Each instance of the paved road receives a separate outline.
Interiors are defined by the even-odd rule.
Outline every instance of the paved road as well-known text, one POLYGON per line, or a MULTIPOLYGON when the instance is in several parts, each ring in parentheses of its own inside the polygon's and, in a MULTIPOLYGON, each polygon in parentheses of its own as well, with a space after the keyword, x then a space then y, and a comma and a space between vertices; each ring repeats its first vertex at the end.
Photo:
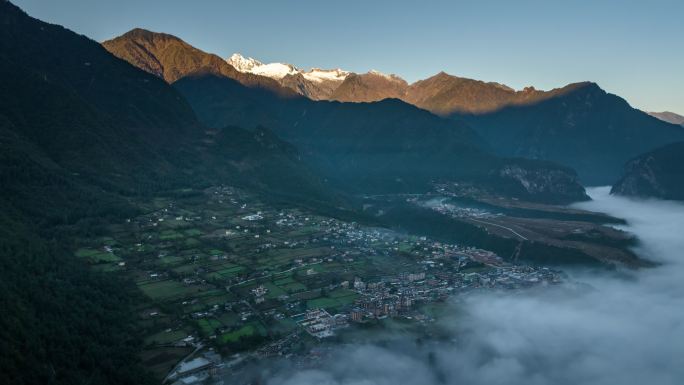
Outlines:
POLYGON ((278 272, 272 273, 268 275, 253 278, 230 285, 226 287, 226 291, 235 286, 243 285, 250 282, 254 281, 258 279, 268 279, 274 276, 283 274, 299 269, 318 264, 322 263, 324 261, 320 261, 293 267, 289 269, 278 272))
POLYGON ((518 237, 523 240, 528 240, 528 239, 511 228, 501 225, 494 223, 484 221, 476 219, 470 218, 469 217, 470 220, 488 225, 495 226, 509 231, 518 237))

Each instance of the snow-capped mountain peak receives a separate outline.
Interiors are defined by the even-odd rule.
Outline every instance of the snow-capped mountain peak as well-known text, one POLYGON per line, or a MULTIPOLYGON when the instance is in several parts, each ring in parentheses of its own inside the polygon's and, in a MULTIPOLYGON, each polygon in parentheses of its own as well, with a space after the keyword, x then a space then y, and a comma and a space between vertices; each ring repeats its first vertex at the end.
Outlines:
POLYGON ((310 81, 319 83, 325 81, 329 81, 342 82, 350 73, 349 71, 345 71, 340 69, 334 69, 328 70, 317 68, 312 68, 311 70, 303 73, 302 74, 306 79, 310 81))
POLYGON ((226 62, 231 65, 236 69, 241 72, 250 72, 253 68, 262 66, 264 64, 259 61, 250 57, 251 58, 246 58, 239 53, 235 53, 229 57, 226 62))
POLYGON ((300 74, 307 80, 315 83, 330 82, 341 82, 351 73, 340 69, 328 69, 313 68, 308 71, 301 70, 293 65, 284 63, 271 63, 265 64, 251 57, 246 58, 237 52, 225 60, 240 72, 249 73, 265 76, 278 80, 282 80, 286 76, 300 74))
POLYGON ((291 64, 277 63, 271 63, 265 64, 253 58, 246 58, 238 53, 236 53, 229 57, 226 61, 241 72, 251 73, 268 77, 279 80, 288 75, 292 75, 302 72, 291 64))

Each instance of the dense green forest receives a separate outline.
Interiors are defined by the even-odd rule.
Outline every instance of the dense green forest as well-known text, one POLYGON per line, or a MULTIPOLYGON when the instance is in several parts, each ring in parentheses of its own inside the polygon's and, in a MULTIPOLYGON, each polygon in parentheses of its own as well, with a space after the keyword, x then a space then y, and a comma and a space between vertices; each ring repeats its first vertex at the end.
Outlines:
POLYGON ((3 315, 0 319, 0 382, 7 384, 98 384, 151 383, 151 379, 138 364, 136 353, 140 346, 134 321, 134 314, 130 309, 136 297, 133 285, 124 284, 114 277, 94 273, 73 257, 69 250, 69 237, 65 234, 40 234, 30 230, 28 225, 9 219, 12 212, 3 207, 0 223, 0 269, 1 273, 0 288, 3 294, 0 299, 3 315))
POLYGON ((300 165, 296 151, 266 130, 208 130, 198 123, 191 108, 171 86, 111 55, 96 42, 61 27, 35 20, 7 1, 0 1, 0 187, 0 302, 0 384, 117 384, 146 383, 151 379, 137 361, 140 342, 132 306, 139 302, 136 286, 115 276, 95 273, 73 257, 76 237, 94 237, 107 224, 136 214, 139 201, 185 186, 199 188, 214 183, 230 183, 260 192, 276 201, 295 199, 316 207, 336 207, 335 198, 314 175, 300 165))

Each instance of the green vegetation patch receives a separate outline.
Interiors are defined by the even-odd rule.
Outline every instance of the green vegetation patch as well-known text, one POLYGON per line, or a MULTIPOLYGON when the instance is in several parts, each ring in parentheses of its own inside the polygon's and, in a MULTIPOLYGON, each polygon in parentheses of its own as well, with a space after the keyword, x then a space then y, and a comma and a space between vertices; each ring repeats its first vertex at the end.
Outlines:
POLYGON ((195 291, 192 287, 186 286, 179 282, 171 280, 165 280, 142 284, 138 286, 143 292, 147 296, 154 300, 164 300, 181 297, 195 291))
POLYGON ((176 231, 172 230, 163 230, 159 235, 159 239, 162 240, 175 240, 184 238, 184 236, 180 233, 176 231))
POLYGON ((196 237, 202 235, 202 231, 196 228, 192 228, 184 231, 184 233, 188 236, 192 237, 196 237))
POLYGON ((354 296, 355 297, 359 295, 355 292, 351 290, 342 288, 339 288, 329 293, 328 296, 332 298, 336 298, 352 296, 354 296))
POLYGON ((304 291, 308 288, 303 284, 298 282, 294 282, 289 284, 279 286, 281 287, 281 288, 289 293, 294 293, 304 291))
POLYGON ((121 261, 121 258, 112 253, 107 252, 94 249, 85 248, 81 248, 76 251, 75 255, 79 258, 86 259, 89 263, 96 264, 101 263, 116 262, 121 261))
POLYGON ((201 244, 202 243, 198 240, 194 238, 186 238, 184 242, 185 246, 191 247, 195 247, 201 244))
POLYGON ((241 337, 254 335, 258 331, 253 324, 248 324, 232 332, 222 334, 219 338, 220 343, 224 343, 237 342, 241 337))
POLYGON ((173 266, 178 265, 184 262, 186 260, 182 257, 176 256, 164 256, 166 257, 159 258, 159 262, 163 265, 168 266, 173 266))
POLYGON ((201 333, 206 336, 214 334, 216 329, 222 328, 223 324, 219 320, 212 318, 208 319, 201 319, 197 321, 197 325, 201 333))
POLYGON ((231 278, 237 276, 241 271, 245 270, 245 268, 241 266, 236 266, 230 268, 218 270, 218 271, 214 272, 218 274, 223 278, 231 278))
POLYGON ((182 265, 172 269, 175 272, 181 274, 185 274, 192 273, 194 272, 196 268, 200 267, 200 265, 191 263, 189 264, 182 265))
POLYGON ((230 328, 236 327, 239 324, 240 320, 239 315, 233 312, 227 312, 218 317, 218 319, 225 327, 230 328))
POLYGON ((162 331, 150 336, 146 337, 145 341, 146 344, 156 344, 160 345, 171 344, 184 338, 188 336, 188 334, 185 330, 182 329, 178 330, 174 330, 169 332, 165 331, 162 331))
POLYGON ((291 276, 289 277, 283 278, 275 280, 274 283, 278 286, 282 286, 294 283, 296 283, 296 282, 291 276))
POLYGON ((323 297, 314 299, 307 301, 307 309, 324 308, 334 308, 339 306, 339 302, 335 299, 326 297, 323 297))
POLYGON ((278 297, 279 296, 287 294, 284 290, 274 284, 270 282, 268 282, 263 284, 263 285, 267 290, 268 288, 268 293, 266 294, 266 298, 273 299, 278 297))
POLYGON ((307 301, 307 309, 322 308, 328 309, 335 308, 339 308, 354 303, 358 296, 358 294, 349 290, 345 289, 338 289, 328 294, 329 295, 325 297, 321 297, 313 299, 307 301))

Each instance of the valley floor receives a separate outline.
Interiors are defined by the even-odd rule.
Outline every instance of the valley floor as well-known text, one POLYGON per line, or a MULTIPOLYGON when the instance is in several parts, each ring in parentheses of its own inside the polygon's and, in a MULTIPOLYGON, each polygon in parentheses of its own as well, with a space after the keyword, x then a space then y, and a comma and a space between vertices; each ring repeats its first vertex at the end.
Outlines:
MULTIPOLYGON (((428 337, 436 333, 441 304, 448 298, 477 290, 522 290, 537 286, 557 284, 563 280, 561 272, 543 265, 518 262, 507 255, 502 258, 495 252, 437 239, 396 226, 372 227, 319 215, 299 209, 269 205, 238 189, 219 186, 200 191, 184 190, 150 201, 142 207, 144 214, 109 226, 105 235, 96 239, 81 239, 75 254, 97 270, 120 275, 135 282, 144 299, 137 308, 140 327, 147 335, 141 359, 160 381, 185 383, 244 372, 251 362, 272 357, 289 357, 302 365, 315 361, 322 347, 359 339, 369 331, 398 327, 419 330, 428 337)), ((475 223, 489 229, 495 225, 509 237, 518 238, 535 236, 528 228, 516 225, 514 232, 509 229, 512 224, 481 210, 457 210, 450 206, 433 206, 438 215, 475 223)), ((411 205, 421 207, 423 200, 414 200, 411 205)))

